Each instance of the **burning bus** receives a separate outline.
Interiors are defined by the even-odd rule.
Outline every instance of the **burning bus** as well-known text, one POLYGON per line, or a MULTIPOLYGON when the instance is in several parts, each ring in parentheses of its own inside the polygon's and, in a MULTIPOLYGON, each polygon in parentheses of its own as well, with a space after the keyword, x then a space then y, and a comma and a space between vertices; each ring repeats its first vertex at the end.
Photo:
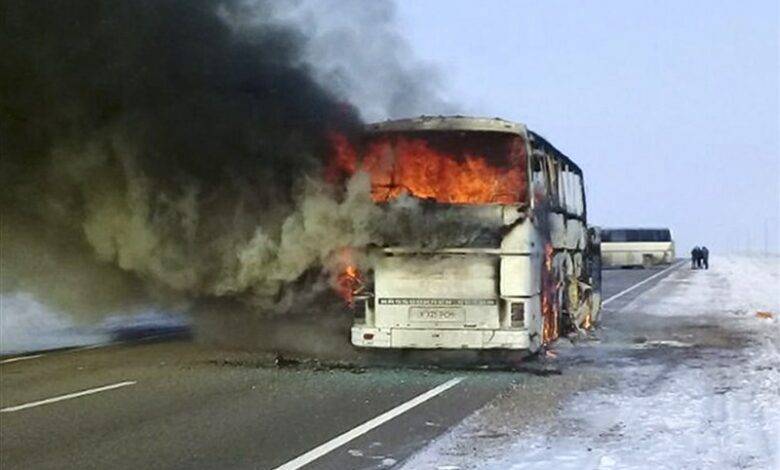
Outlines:
POLYGON ((359 143, 336 138, 332 170, 349 175, 361 171, 370 175, 372 200, 384 210, 382 243, 370 248, 371 266, 365 273, 350 267, 344 274, 347 293, 356 315, 351 331, 351 342, 359 348, 538 350, 561 335, 588 329, 597 321, 600 307, 598 262, 587 224, 583 175, 578 165, 522 124, 495 119, 454 116, 395 120, 368 125, 359 143))

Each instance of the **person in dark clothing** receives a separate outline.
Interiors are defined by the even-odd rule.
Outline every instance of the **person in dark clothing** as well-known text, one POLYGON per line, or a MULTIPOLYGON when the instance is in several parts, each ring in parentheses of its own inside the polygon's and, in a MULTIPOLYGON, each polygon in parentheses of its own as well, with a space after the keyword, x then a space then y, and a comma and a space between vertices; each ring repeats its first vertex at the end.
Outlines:
POLYGON ((700 264, 701 254, 701 249, 697 246, 696 246, 692 249, 691 254, 691 269, 695 269, 699 268, 700 264))
POLYGON ((703 263, 704 269, 708 269, 709 268, 709 264, 708 260, 709 256, 709 251, 706 246, 703 246, 700 251, 701 251, 701 262, 703 263))

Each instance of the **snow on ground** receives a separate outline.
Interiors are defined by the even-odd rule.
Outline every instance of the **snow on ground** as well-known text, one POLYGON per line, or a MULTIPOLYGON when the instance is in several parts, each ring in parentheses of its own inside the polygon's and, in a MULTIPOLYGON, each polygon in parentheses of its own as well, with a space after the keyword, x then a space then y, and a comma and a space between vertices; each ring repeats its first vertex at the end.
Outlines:
POLYGON ((582 388, 561 401, 557 419, 535 421, 528 407, 512 406, 525 398, 522 389, 516 389, 494 401, 406 462, 403 469, 482 469, 486 470, 523 469, 780 469, 780 258, 713 256, 710 270, 679 269, 617 312, 606 311, 600 342, 589 343, 560 351, 564 377, 583 368, 603 377, 602 385, 582 388), (773 319, 755 315, 759 311, 772 312, 773 319))
POLYGON ((188 320, 180 315, 151 312, 137 312, 133 314, 121 314, 113 315, 99 322, 87 325, 76 324, 68 315, 54 310, 39 302, 31 295, 27 293, 0 294, 0 355, 16 354, 80 346, 102 344, 116 340, 119 333, 136 331, 144 333, 159 331, 165 333, 174 328, 184 328, 188 320))
POLYGON ((14 354, 18 353, 101 343, 109 341, 109 335, 99 331, 95 328, 77 327, 65 316, 58 314, 39 302, 32 295, 25 293, 13 293, 0 295, 0 354, 14 354))

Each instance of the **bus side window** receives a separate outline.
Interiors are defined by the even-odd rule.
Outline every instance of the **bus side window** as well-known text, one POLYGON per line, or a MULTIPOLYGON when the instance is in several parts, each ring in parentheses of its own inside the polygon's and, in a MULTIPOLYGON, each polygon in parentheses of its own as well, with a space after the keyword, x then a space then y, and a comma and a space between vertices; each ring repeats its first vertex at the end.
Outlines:
POLYGON ((643 232, 643 230, 637 230, 634 229, 630 230, 626 230, 627 234, 627 241, 630 242, 639 242, 644 241, 643 232))
POLYGON ((558 194, 560 207, 570 214, 577 216, 582 216, 584 211, 582 200, 582 181, 579 174, 575 173, 567 164, 559 165, 562 169, 559 178, 559 187, 558 194))
POLYGON ((571 169, 567 167, 566 174, 567 189, 566 194, 566 204, 568 212, 574 215, 580 215, 578 211, 577 204, 576 192, 577 182, 575 173, 571 169))
POLYGON ((574 215, 579 216, 583 216, 582 193, 582 181, 579 175, 570 169, 567 172, 567 205, 568 211, 574 215))
POLYGON ((540 153, 534 152, 531 162, 531 172, 532 190, 534 194, 539 193, 545 195, 547 194, 546 180, 543 162, 543 157, 540 153))
POLYGON ((628 241, 627 230, 614 230, 611 234, 611 241, 614 242, 626 242, 628 241))
POLYGON ((556 167, 556 185, 557 203, 558 207, 565 210, 566 209, 565 200, 565 172, 563 169, 561 164, 557 164, 556 167))
POLYGON ((556 162, 551 156, 547 155, 545 159, 547 170, 547 184, 549 201, 551 206, 555 208, 561 208, 561 205, 558 191, 559 187, 558 180, 559 182, 559 167, 556 162))
POLYGON ((583 216, 585 211, 584 202, 584 189, 582 176, 580 174, 574 173, 575 188, 574 189, 576 205, 576 212, 578 216, 583 216))

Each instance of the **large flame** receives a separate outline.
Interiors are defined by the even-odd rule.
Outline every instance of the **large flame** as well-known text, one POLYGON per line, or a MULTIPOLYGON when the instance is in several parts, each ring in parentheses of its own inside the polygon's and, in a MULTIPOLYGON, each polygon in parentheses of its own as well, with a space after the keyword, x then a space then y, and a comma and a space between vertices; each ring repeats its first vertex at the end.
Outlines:
POLYGON ((520 137, 501 134, 494 134, 494 142, 488 142, 493 151, 499 142, 502 150, 498 164, 489 158, 487 147, 482 151, 477 147, 447 151, 433 146, 426 138, 415 136, 411 133, 374 136, 367 142, 359 163, 358 153, 344 136, 337 134, 331 136, 334 152, 328 171, 329 178, 333 180, 342 175, 351 175, 360 169, 371 174, 373 199, 377 202, 385 202, 406 193, 422 199, 432 199, 441 203, 466 204, 491 203, 508 204, 522 202, 526 200, 526 151, 524 142, 520 137))
MULTIPOLYGON (((417 132, 395 133, 370 135, 359 149, 344 135, 335 132, 330 135, 333 154, 327 169, 327 179, 335 184, 360 171, 366 171, 371 177, 373 201, 382 203, 405 194, 442 203, 457 204, 508 204, 521 203, 527 201, 527 154, 525 142, 521 137, 506 133, 438 132, 431 134, 417 132)), ((347 248, 336 254, 339 267, 336 271, 335 288, 339 294, 349 305, 353 305, 355 297, 364 287, 360 272, 351 260, 353 253, 347 248)))
POLYGON ((328 165, 326 177, 332 183, 337 183, 344 176, 350 176, 356 172, 358 167, 358 157, 355 149, 347 138, 342 133, 332 132, 329 135, 330 141, 333 151, 328 165))

